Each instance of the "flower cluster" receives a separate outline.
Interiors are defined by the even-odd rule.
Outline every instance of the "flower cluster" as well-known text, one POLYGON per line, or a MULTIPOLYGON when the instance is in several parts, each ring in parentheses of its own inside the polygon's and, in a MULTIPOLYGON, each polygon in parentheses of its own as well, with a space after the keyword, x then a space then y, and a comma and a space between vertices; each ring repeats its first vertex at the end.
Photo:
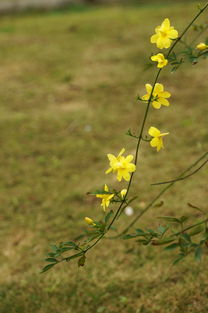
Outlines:
POLYGON ((97 199, 98 198, 101 198, 102 200, 101 205, 101 207, 102 205, 104 212, 106 209, 109 205, 111 200, 114 196, 114 194, 108 193, 109 191, 109 189, 107 185, 105 183, 104 190, 107 193, 103 194, 96 194, 97 199))
MULTIPOLYGON (((105 174, 115 173, 118 181, 120 182, 123 180, 129 182, 132 174, 136 171, 136 164, 132 162, 134 156, 130 154, 126 156, 124 156, 125 149, 123 148, 117 156, 111 154, 107 154, 108 159, 110 167, 106 170, 105 174)), ((152 85, 148 83, 145 85, 147 93, 143 96, 142 96, 141 100, 148 103, 149 106, 150 102, 155 109, 160 109, 162 105, 168 107, 170 104, 168 100, 171 96, 169 92, 164 90, 164 86, 160 83, 155 83, 153 87, 152 85)), ((178 37, 178 32, 171 26, 168 18, 166 18, 160 26, 156 27, 155 31, 156 33, 150 39, 151 43, 155 43, 159 49, 169 48, 173 40, 178 37)), ((148 131, 148 133, 152 138, 149 140, 151 147, 155 147, 158 152, 164 147, 163 141, 163 137, 169 134, 168 132, 162 134, 161 131, 155 127, 151 126, 148 131)), ((96 194, 96 197, 101 199, 101 206, 105 212, 107 209, 116 196, 114 192, 109 192, 109 187, 105 184, 102 192, 96 194)), ((157 66, 160 70, 168 64, 168 59, 161 53, 156 53, 158 54, 152 55, 151 59, 153 62, 157 62, 157 66)), ((127 189, 122 189, 120 192, 120 200, 124 202, 127 194, 127 189)), ((92 227, 96 227, 96 223, 91 219, 87 217, 85 219, 86 223, 92 226, 92 227)), ((202 50, 202 46, 197 48, 202 50)))
MULTIPOLYGON (((109 188, 105 183, 102 190, 90 193, 101 200, 101 206, 104 212, 104 218, 100 221, 96 221, 89 217, 84 218, 85 221, 92 229, 84 234, 85 239, 83 243, 69 242, 61 242, 59 246, 53 245, 53 249, 46 261, 52 262, 43 268, 42 272, 46 271, 55 265, 63 261, 69 261, 75 258, 79 258, 78 262, 78 266, 84 266, 87 252, 99 242, 112 227, 117 218, 124 212, 130 217, 134 212, 133 208, 129 205, 136 197, 128 200, 128 194, 131 186, 133 175, 136 170, 137 161, 140 144, 142 140, 149 142, 150 146, 156 149, 157 152, 164 148, 163 138, 170 132, 162 132, 154 126, 150 126, 147 132, 148 136, 143 137, 146 126, 146 122, 149 111, 151 107, 158 110, 163 106, 168 107, 170 104, 168 100, 171 96, 170 92, 166 91, 163 84, 157 82, 161 71, 168 63, 178 66, 183 63, 183 57, 179 60, 173 49, 201 13, 208 7, 208 2, 202 10, 197 15, 188 26, 178 39, 178 33, 170 23, 169 19, 165 18, 161 25, 156 27, 155 34, 151 36, 150 42, 156 44, 157 48, 162 49, 168 49, 176 38, 177 39, 172 47, 166 55, 162 53, 157 53, 151 56, 151 60, 157 63, 158 72, 153 85, 146 83, 146 94, 137 98, 147 104, 140 132, 138 136, 132 134, 130 128, 126 134, 137 139, 135 157, 131 154, 124 156, 125 150, 123 147, 118 155, 108 154, 109 167, 104 174, 114 173, 116 178, 120 183, 123 180, 128 183, 127 187, 119 190, 109 188), (115 213, 111 209, 106 215, 106 209, 113 203, 120 203, 115 213), (67 251, 75 250, 75 254, 66 257, 62 255, 67 251)), ((136 234, 126 234, 129 229, 133 226, 138 219, 144 213, 154 204, 167 188, 165 187, 137 216, 119 235, 127 235, 122 237, 126 239, 140 237, 137 241, 146 245, 150 244, 157 245, 172 243, 166 248, 180 247, 180 253, 174 263, 179 261, 195 249, 195 258, 199 260, 203 243, 207 246, 208 239, 207 232, 207 218, 201 222, 199 222, 192 226, 172 234, 168 238, 163 238, 164 234, 170 229, 169 223, 176 223, 182 227, 184 223, 189 217, 184 216, 177 218, 166 216, 162 218, 168 222, 166 227, 159 227, 155 232, 151 229, 144 231, 138 228, 136 234), (205 228, 201 232, 206 232, 199 244, 192 242, 190 233, 184 232, 198 226, 204 224, 205 228), (179 237, 178 241, 175 241, 175 236, 179 237)), ((200 56, 204 57, 208 56, 208 41, 199 43, 195 47, 198 53, 191 48, 188 52, 189 59, 193 64, 200 56)), ((175 180, 157 183, 153 185, 165 184, 169 183, 168 188, 175 182, 187 178, 197 171, 184 176, 183 175, 204 158, 208 155, 205 153, 202 157, 175 180)), ((206 160, 198 170, 208 162, 206 160)), ((197 232, 192 233, 194 235, 199 233, 197 228, 197 232)), ((183 41, 187 48, 189 46, 183 41)), ((196 207, 190 204, 191 207, 196 208, 196 207)))

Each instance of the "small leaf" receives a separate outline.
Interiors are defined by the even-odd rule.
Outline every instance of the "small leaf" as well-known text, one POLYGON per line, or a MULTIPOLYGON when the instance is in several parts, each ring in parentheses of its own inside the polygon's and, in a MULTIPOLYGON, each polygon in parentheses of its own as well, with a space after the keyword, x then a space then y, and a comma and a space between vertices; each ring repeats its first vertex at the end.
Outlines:
POLYGON ((203 226, 199 225, 201 226, 196 227, 191 231, 189 233, 190 236, 193 236, 198 234, 202 232, 203 230, 204 232, 204 226, 203 226))
POLYGON ((152 240, 152 245, 164 245, 169 243, 175 240, 174 238, 166 238, 164 239, 158 240, 156 239, 152 240))
POLYGON ((183 254, 179 254, 178 258, 177 258, 173 261, 173 265, 176 265, 178 263, 183 259, 184 259, 185 255, 183 254))
POLYGON ((180 219, 173 217, 167 216, 163 216, 161 217, 157 217, 159 218, 169 222, 177 223, 181 224, 181 223, 180 219))
POLYGON ((195 205, 191 204, 192 203, 187 203, 188 206, 199 211, 204 214, 205 212, 201 209, 195 205))
POLYGON ((181 216, 183 217, 179 217, 181 218, 179 219, 181 223, 183 223, 189 219, 189 217, 187 216, 181 216))
POLYGON ((137 232, 139 236, 144 236, 146 233, 141 229, 136 229, 136 233, 137 232))
POLYGON ((63 246, 64 245, 75 247, 77 246, 74 242, 70 241, 68 242, 63 242, 63 246))
POLYGON ((41 272, 42 273, 43 273, 49 270, 50 269, 55 265, 57 264, 55 263, 51 264, 49 264, 44 267, 41 272))
POLYGON ((163 250, 173 250, 179 247, 180 245, 177 243, 173 243, 168 246, 164 248, 166 249, 163 250))
POLYGON ((158 228, 158 232, 163 236, 165 233, 169 228, 168 226, 165 227, 160 225, 158 228))
POLYGON ((157 237, 158 237, 158 233, 157 233, 151 229, 147 229, 147 230, 152 236, 157 237))
POLYGON ((137 234, 131 234, 133 235, 128 234, 126 235, 125 235, 121 238, 125 240, 134 238, 138 236, 137 234))
POLYGON ((186 233, 182 233, 181 236, 186 242, 190 242, 191 244, 191 239, 190 235, 186 233))
POLYGON ((57 259, 53 258, 46 258, 45 261, 48 262, 52 262, 57 263, 59 261, 57 259))

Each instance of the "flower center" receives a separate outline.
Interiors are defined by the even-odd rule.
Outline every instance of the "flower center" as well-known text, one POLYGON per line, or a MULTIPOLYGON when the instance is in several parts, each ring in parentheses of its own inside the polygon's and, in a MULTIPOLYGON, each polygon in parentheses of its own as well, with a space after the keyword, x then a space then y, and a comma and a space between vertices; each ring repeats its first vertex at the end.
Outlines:
POLYGON ((160 30, 160 33, 162 37, 166 37, 167 36, 167 32, 166 32, 162 30, 160 30))

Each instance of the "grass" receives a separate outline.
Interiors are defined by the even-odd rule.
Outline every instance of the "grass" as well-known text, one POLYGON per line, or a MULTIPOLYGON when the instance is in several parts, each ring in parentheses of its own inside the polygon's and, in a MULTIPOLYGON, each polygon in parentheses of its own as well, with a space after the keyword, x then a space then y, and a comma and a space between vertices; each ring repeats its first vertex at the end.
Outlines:
MULTIPOLYGON (((144 84, 153 80, 154 70, 143 71, 145 61, 153 49, 148 40, 154 28, 164 17, 169 16, 177 29, 182 30, 196 12, 193 3, 159 7, 98 8, 74 12, 67 11, 2 17, 0 24, 1 65, 0 72, 0 129, 1 143, 0 162, 1 168, 0 193, 1 213, 0 245, 2 253, 0 257, 0 313, 7 313, 96 313, 115 313, 119 312, 136 313, 205 313, 208 309, 207 256, 198 264, 191 257, 175 267, 171 266, 173 254, 164 252, 161 248, 136 246, 133 242, 104 240, 89 254, 86 266, 78 270, 76 264, 65 264, 43 275, 39 274, 45 254, 50 243, 73 239, 86 227, 83 221, 84 216, 96 217, 100 215, 99 201, 86 195, 87 191, 101 187, 104 182, 111 184, 115 183, 111 175, 105 176, 104 171, 107 167, 106 152, 116 153, 124 146, 133 154, 135 142, 124 135, 129 126, 135 131, 143 118, 144 106, 136 101, 136 95, 145 93, 144 84)), ((206 150, 207 140, 207 81, 206 60, 195 66, 186 66, 171 76, 166 69, 160 80, 173 95, 170 108, 157 111, 152 109, 147 125, 154 124, 171 134, 165 142, 166 149, 158 154, 145 143, 142 147, 138 173, 134 181, 133 192, 138 193, 139 199, 133 206, 137 211, 154 196, 160 187, 149 187, 150 183, 175 177, 206 150)), ((164 207, 150 210, 139 223, 140 228, 159 224, 156 216, 167 215, 177 216, 190 213, 189 202, 206 209, 206 193, 207 171, 203 170, 195 176, 177 185, 163 197, 164 207)), ((124 215, 118 223, 120 228, 130 222, 130 218, 124 215)))

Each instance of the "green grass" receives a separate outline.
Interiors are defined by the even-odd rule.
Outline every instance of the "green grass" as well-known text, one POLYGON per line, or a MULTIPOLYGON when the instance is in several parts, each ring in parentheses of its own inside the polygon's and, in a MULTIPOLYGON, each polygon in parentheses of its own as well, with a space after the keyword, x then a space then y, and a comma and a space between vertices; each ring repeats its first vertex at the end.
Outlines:
MULTIPOLYGON (((180 5, 153 8, 128 7, 99 8, 84 11, 41 14, 31 14, 2 18, 0 22, 0 105, 0 130, 1 142, 0 163, 1 169, 0 192, 1 213, 0 246, 2 253, 0 257, 0 313, 94 313, 98 312, 111 313, 123 312, 132 313, 205 313, 208 309, 207 257, 199 265, 191 257, 175 267, 171 266, 173 254, 164 252, 161 248, 136 246, 134 242, 105 240, 89 253, 86 266, 78 270, 76 264, 64 264, 45 274, 39 274, 45 254, 50 243, 73 239, 86 227, 83 219, 86 215, 97 219, 101 214, 99 203, 94 197, 86 196, 86 192, 101 187, 104 183, 115 184, 112 175, 105 176, 104 172, 108 165, 106 153, 117 153, 124 145, 128 152, 134 152, 135 142, 124 135, 129 126, 134 130, 140 125, 145 107, 136 101, 136 96, 145 94, 144 83, 153 81, 154 69, 144 72, 143 67, 151 52, 155 51, 148 40, 154 28, 165 17, 169 16, 175 27, 181 31, 195 13, 195 5, 180 5)), ((150 187, 150 183, 175 177, 206 150, 207 140, 207 60, 195 66, 185 66, 174 74, 169 74, 169 69, 165 70, 160 80, 172 94, 171 106, 157 111, 152 109, 146 130, 151 124, 171 133, 165 142, 166 149, 158 154, 147 145, 143 143, 132 193, 138 193, 138 200, 133 207, 137 211, 154 196, 160 187, 150 187)), ((177 185, 163 197, 164 207, 150 210, 140 223, 140 227, 159 225, 158 215, 180 215, 190 213, 189 202, 207 209, 206 198, 207 171, 205 169, 193 177, 177 185)), ((130 222, 130 218, 123 215, 118 224, 119 228, 130 222)))

